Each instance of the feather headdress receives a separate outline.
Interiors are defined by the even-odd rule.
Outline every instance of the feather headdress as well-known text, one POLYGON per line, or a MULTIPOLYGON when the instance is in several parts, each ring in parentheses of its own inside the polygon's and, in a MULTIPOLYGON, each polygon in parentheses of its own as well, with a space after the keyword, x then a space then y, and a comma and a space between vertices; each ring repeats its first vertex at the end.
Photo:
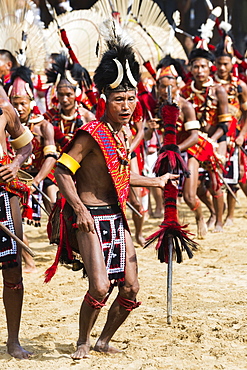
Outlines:
POLYGON ((34 3, 28 0, 19 1, 13 0, 1 0, 0 5, 0 49, 5 49, 11 52, 16 58, 21 65, 27 65, 32 69, 34 73, 41 73, 44 68, 44 64, 46 56, 46 50, 42 32, 43 24, 39 19, 37 15, 37 9, 34 3))
MULTIPOLYGON (((151 65, 157 65, 162 55, 169 53, 168 46, 168 41, 170 37, 170 26, 164 14, 159 7, 154 1, 150 0, 140 1, 142 0, 134 0, 131 2, 128 0, 113 0, 109 2, 108 0, 98 0, 93 8, 103 14, 104 18, 108 18, 112 14, 119 14, 119 18, 123 27, 131 36, 133 40, 133 49, 141 68, 141 72, 145 71, 142 66, 143 62, 150 61, 151 65)), ((187 59, 186 54, 181 44, 175 36, 173 42, 174 46, 172 56, 175 58, 179 57, 186 60, 187 59)))
POLYGON ((98 44, 99 53, 103 53, 102 45, 103 41, 99 29, 99 25, 102 21, 102 14, 92 9, 86 10, 77 10, 59 15, 54 21, 49 24, 48 28, 44 30, 44 36, 46 41, 47 49, 52 53, 59 53, 63 52, 67 53, 67 50, 61 38, 61 29, 66 31, 67 38, 74 53, 80 64, 86 68, 91 75, 95 70, 98 64, 98 58, 96 54, 96 47, 98 44))
POLYGON ((212 64, 214 61, 214 55, 209 51, 208 44, 213 35, 213 29, 217 18, 220 17, 222 10, 220 7, 215 7, 212 11, 204 25, 203 23, 200 28, 201 34, 201 38, 199 42, 197 43, 196 48, 192 50, 189 56, 189 61, 192 62, 196 59, 201 58, 203 58, 209 60, 212 64))

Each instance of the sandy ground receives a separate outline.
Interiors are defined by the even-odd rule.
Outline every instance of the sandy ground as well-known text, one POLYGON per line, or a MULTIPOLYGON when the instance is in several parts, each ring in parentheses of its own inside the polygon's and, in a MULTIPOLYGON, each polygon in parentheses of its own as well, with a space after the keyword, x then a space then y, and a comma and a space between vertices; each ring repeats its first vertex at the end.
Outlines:
MULTIPOLYGON (((90 369, 113 370, 117 369, 148 370, 164 369, 169 370, 208 370, 215 369, 238 370, 247 369, 247 319, 246 315, 247 295, 247 262, 246 251, 247 235, 246 220, 243 216, 247 208, 247 200, 240 194, 241 206, 237 206, 234 226, 219 234, 208 233, 206 239, 200 242, 200 246, 193 259, 189 260, 185 254, 183 264, 173 263, 173 316, 171 325, 167 325, 166 294, 167 265, 158 262, 154 248, 143 249, 138 246, 137 251, 139 263, 140 290, 139 299, 143 304, 132 312, 128 319, 115 335, 112 341, 113 345, 124 351, 120 354, 114 355, 102 354, 92 351, 90 359, 74 361, 68 355, 74 351, 78 333, 78 314, 81 301, 87 289, 87 280, 81 278, 81 271, 75 272, 61 265, 56 275, 48 285, 44 284, 43 273, 52 262, 57 248, 50 246, 46 237, 45 218, 40 229, 25 226, 31 247, 36 253, 35 261, 38 268, 38 273, 24 275, 25 292, 20 337, 23 346, 34 353, 31 359, 22 361, 11 358, 6 352, 6 326, 3 306, 1 299, 0 342, 0 369, 7 369, 90 369)), ((106 319, 107 309, 103 308, 98 320, 92 332, 92 345, 96 340, 106 319)), ((182 204, 179 208, 180 216, 185 222, 191 222, 190 231, 195 232, 194 220, 186 205, 182 204)), ((156 230, 161 220, 149 219, 145 224, 144 232, 146 237, 156 230)), ((116 294, 115 290, 108 303, 108 307, 116 294)))

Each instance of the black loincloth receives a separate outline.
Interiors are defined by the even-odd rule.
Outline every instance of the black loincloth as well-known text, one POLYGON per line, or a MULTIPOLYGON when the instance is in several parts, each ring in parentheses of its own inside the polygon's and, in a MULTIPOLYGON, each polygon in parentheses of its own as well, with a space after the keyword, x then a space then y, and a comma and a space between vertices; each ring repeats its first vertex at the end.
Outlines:
POLYGON ((118 205, 96 206, 91 206, 85 205, 90 212, 94 220, 95 227, 100 243, 104 257, 109 280, 117 280, 124 281, 125 270, 126 252, 125 230, 124 225, 123 219, 120 207, 118 205))

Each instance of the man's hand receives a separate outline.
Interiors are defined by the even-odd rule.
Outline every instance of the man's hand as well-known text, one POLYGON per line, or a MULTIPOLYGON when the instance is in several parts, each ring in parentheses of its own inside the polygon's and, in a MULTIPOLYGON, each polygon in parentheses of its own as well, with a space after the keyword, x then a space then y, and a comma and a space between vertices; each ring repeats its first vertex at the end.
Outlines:
POLYGON ((160 187, 163 188, 164 188, 168 181, 169 180, 171 180, 174 186, 177 186, 177 181, 180 175, 167 173, 166 174, 159 177, 160 183, 160 187))
POLYGON ((240 135, 236 138, 235 143, 237 146, 242 146, 244 142, 244 136, 240 134, 238 134, 240 135))
POLYGON ((6 165, 0 166, 0 180, 4 181, 5 182, 9 182, 13 180, 17 177, 17 173, 19 169, 19 167, 12 163, 6 165))
POLYGON ((160 127, 159 122, 162 120, 159 118, 153 118, 147 121, 148 128, 152 130, 157 129, 159 129, 159 125, 160 127))
POLYGON ((86 208, 76 213, 77 217, 77 221, 76 222, 79 230, 85 232, 89 233, 90 232, 95 233, 94 222, 94 221, 89 211, 86 208))

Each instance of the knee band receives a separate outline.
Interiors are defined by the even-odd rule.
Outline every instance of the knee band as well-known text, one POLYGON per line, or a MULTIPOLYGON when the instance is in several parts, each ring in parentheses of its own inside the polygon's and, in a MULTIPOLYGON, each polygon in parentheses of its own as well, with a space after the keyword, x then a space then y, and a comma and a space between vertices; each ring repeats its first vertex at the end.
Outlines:
POLYGON ((193 211, 196 211, 200 205, 201 204, 199 199, 197 198, 196 197, 195 207, 190 209, 193 211))
POLYGON ((213 198, 217 199, 223 196, 223 191, 221 194, 217 195, 213 195, 213 198))
POLYGON ((84 298, 85 302, 94 309, 101 309, 104 305, 105 307, 105 300, 104 300, 101 302, 97 301, 96 299, 91 296, 89 292, 87 292, 84 298))
POLYGON ((140 306, 141 302, 136 302, 136 299, 135 301, 129 300, 119 295, 118 295, 116 299, 116 301, 128 311, 131 311, 136 308, 140 306))
POLYGON ((23 279, 21 278, 20 282, 16 284, 8 282, 4 280, 3 281, 4 287, 8 288, 12 290, 23 290, 23 279))

